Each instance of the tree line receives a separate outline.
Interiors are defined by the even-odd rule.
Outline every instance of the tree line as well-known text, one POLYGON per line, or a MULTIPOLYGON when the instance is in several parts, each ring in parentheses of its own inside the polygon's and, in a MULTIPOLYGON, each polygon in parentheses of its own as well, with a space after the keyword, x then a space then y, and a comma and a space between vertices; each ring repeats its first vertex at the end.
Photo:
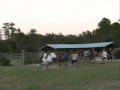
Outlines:
POLYGON ((36 29, 32 29, 26 34, 23 32, 22 32, 20 28, 16 28, 15 25, 15 23, 11 22, 12 23, 6 22, 8 23, 3 23, 3 27, 0 30, 0 52, 3 53, 7 52, 11 53, 22 52, 20 51, 24 50, 28 52, 34 52, 38 50, 41 47, 47 44, 77 44, 88 43, 105 42, 114 41, 116 46, 120 47, 120 23, 116 21, 117 22, 111 23, 111 22, 108 18, 104 18, 98 23, 98 27, 92 31, 88 30, 85 31, 77 35, 73 35, 71 34, 67 35, 63 35, 62 33, 57 34, 51 33, 46 33, 46 35, 38 34, 36 29), (4 32, 4 35, 5 39, 2 39, 2 32, 4 32))

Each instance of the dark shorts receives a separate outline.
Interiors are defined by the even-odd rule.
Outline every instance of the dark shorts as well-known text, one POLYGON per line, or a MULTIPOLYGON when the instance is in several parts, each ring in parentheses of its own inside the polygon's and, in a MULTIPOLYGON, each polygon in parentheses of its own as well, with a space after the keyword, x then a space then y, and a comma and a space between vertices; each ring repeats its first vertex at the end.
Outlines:
POLYGON ((77 60, 72 60, 71 64, 77 63, 77 60))
POLYGON ((103 57, 102 56, 102 60, 105 60, 107 58, 103 57))

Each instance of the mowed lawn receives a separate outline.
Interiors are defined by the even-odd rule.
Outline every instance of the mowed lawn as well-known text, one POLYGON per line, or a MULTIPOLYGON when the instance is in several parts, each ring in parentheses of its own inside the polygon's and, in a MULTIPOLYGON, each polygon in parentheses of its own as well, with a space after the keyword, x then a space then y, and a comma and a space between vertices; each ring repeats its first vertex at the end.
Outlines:
POLYGON ((79 62, 77 66, 77 68, 71 68, 71 69, 67 66, 62 65, 61 67, 57 67, 59 66, 57 64, 53 64, 56 66, 56 69, 52 70, 53 69, 48 69, 44 71, 43 71, 41 66, 32 65, 16 66, 0 66, 0 90, 120 90, 120 60, 117 60, 112 63, 109 61, 108 60, 106 64, 100 64, 100 62, 98 61, 94 64, 92 64, 84 62, 79 62))

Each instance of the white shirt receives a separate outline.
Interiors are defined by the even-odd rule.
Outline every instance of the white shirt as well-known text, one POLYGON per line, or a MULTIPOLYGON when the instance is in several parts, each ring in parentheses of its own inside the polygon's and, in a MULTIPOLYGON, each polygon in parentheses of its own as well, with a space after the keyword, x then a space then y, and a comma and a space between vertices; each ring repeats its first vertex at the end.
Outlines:
POLYGON ((47 53, 44 53, 42 60, 43 61, 47 61, 47 53))
POLYGON ((84 56, 88 56, 88 51, 85 51, 84 54, 84 56))
POLYGON ((55 53, 53 53, 53 52, 49 54, 47 58, 47 61, 52 62, 53 59, 57 57, 55 53))
POLYGON ((104 50, 102 53, 102 57, 105 57, 106 59, 107 55, 107 54, 104 50))
POLYGON ((78 58, 78 54, 72 54, 72 60, 77 60, 78 58))

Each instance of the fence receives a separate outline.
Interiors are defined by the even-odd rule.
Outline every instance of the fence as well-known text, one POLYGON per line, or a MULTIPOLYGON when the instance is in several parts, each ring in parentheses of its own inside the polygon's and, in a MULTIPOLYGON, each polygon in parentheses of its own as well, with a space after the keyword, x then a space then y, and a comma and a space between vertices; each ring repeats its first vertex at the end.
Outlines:
MULTIPOLYGON (((21 65, 30 64, 39 63, 42 61, 39 59, 43 56, 38 55, 38 52, 23 52, 21 53, 14 53, 10 54, 4 53, 0 53, 1 56, 5 56, 9 58, 8 59, 10 60, 10 65, 21 65)), ((41 53, 41 55, 42 55, 42 54, 41 53)))

